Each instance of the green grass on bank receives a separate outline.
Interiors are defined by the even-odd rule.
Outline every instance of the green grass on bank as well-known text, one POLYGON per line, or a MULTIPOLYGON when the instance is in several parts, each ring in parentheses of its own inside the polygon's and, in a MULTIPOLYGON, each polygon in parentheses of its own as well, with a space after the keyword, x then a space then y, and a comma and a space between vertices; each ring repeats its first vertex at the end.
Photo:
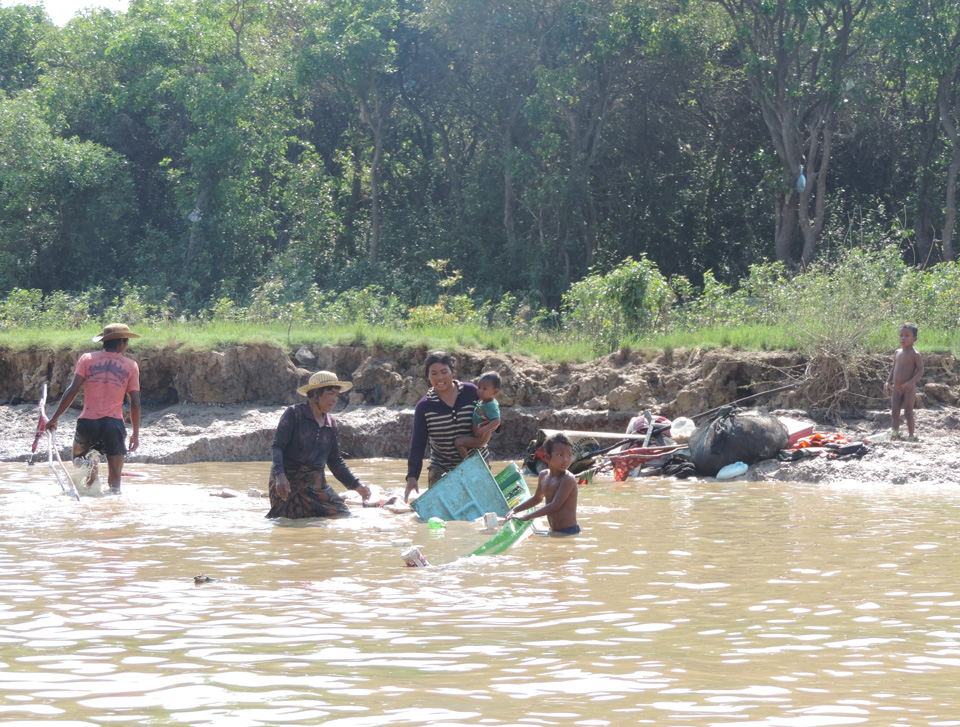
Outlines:
MULTIPOLYGON (((316 346, 333 345, 363 345, 390 348, 418 347, 451 350, 473 348, 524 354, 546 361, 584 361, 594 358, 590 342, 545 334, 534 336, 517 334, 509 329, 493 329, 477 326, 442 326, 425 328, 414 331, 361 325, 347 327, 295 326, 290 328, 280 323, 266 324, 211 322, 202 324, 191 323, 131 326, 132 330, 142 336, 131 343, 131 351, 145 352, 169 348, 183 348, 189 350, 216 350, 235 345, 264 344, 294 350, 305 344, 316 346)), ((0 330, 0 346, 19 351, 30 349, 80 350, 95 350, 100 347, 90 339, 102 329, 93 325, 69 330, 30 328, 0 330)))
MULTIPOLYGON (((548 362, 580 362, 597 358, 591 342, 557 332, 533 335, 502 329, 477 326, 437 326, 414 331, 370 326, 336 327, 309 326, 288 328, 281 323, 265 324, 211 322, 207 323, 168 323, 157 326, 142 325, 131 327, 143 336, 132 343, 132 351, 143 352, 168 348, 183 348, 189 350, 218 350, 234 345, 264 344, 294 350, 303 345, 363 345, 387 348, 419 347, 444 350, 481 349, 526 355, 548 362)), ((798 346, 796 333, 776 326, 744 326, 707 328, 625 341, 622 348, 656 351, 680 349, 730 348, 750 351, 793 350, 798 346)), ((100 331, 99 327, 86 326, 70 330, 29 328, 0 331, 0 346, 12 349, 96 350, 99 346, 90 339, 100 331)), ((918 347, 920 351, 960 353, 960 331, 921 330, 918 347)), ((876 352, 889 352, 897 347, 897 328, 892 325, 871 339, 876 352)))
POLYGON ((797 347, 796 338, 789 332, 778 326, 745 325, 734 327, 715 327, 700 329, 693 331, 680 331, 651 338, 641 342, 637 341, 632 344, 637 347, 650 346, 660 349, 694 349, 729 348, 745 350, 790 350, 797 347))
MULTIPOLYGON (((781 350, 800 350, 802 339, 809 339, 810 331, 792 331, 780 326, 745 325, 734 327, 718 327, 676 332, 650 338, 634 344, 637 348, 648 346, 659 349, 728 348, 758 351, 781 350)), ((932 352, 960 354, 960 330, 945 331, 921 328, 916 348, 922 352, 932 352)), ((897 325, 888 324, 868 337, 869 346, 876 352, 891 352, 899 347, 897 325)), ((829 323, 810 327, 828 343, 832 335, 829 323)))

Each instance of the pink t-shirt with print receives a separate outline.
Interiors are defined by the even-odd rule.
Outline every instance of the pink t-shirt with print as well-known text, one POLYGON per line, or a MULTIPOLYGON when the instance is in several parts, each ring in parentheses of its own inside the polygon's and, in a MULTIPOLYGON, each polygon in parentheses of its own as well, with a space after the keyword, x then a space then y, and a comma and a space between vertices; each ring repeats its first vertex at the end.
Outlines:
POLYGON ((140 390, 138 365, 133 360, 115 352, 100 351, 83 354, 76 365, 76 373, 84 378, 84 406, 79 418, 94 419, 109 417, 123 419, 122 407, 126 393, 140 390))

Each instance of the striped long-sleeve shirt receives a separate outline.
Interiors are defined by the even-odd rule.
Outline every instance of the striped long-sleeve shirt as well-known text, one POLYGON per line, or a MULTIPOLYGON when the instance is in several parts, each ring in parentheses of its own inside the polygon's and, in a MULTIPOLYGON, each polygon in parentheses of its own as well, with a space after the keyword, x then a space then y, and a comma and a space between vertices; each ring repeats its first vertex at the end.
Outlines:
POLYGON ((413 432, 408 463, 407 476, 419 478, 428 439, 430 443, 430 467, 439 467, 449 471, 462 461, 454 445, 454 440, 460 436, 473 436, 472 416, 478 397, 477 387, 472 383, 453 381, 458 389, 458 394, 453 408, 442 401, 432 387, 417 404, 415 410, 413 432))

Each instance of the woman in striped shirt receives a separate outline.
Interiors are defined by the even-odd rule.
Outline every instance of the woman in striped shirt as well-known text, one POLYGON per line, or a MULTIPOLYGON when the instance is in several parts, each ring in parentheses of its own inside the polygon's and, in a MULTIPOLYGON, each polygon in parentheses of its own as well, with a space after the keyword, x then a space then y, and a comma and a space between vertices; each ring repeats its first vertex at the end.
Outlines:
MULTIPOLYGON (((472 436, 472 414, 478 400, 477 387, 472 383, 455 380, 455 363, 451 356, 441 351, 430 353, 426 360, 425 371, 431 387, 416 405, 406 481, 405 499, 409 499, 411 492, 419 492, 419 481, 428 439, 430 443, 430 459, 428 469, 428 487, 433 484, 462 461, 454 443, 456 438, 462 436, 472 436)), ((485 459, 488 454, 485 447, 481 452, 485 459)))

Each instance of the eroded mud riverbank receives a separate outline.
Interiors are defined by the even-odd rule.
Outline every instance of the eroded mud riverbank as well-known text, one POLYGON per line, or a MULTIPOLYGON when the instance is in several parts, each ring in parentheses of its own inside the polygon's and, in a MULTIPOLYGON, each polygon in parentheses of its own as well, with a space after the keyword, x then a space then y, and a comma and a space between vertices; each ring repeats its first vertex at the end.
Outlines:
MULTIPOLYGON (((246 346, 219 352, 178 352, 172 349, 131 355, 139 362, 145 406, 140 450, 129 457, 131 462, 178 464, 202 461, 258 461, 267 459, 274 429, 284 406, 298 399, 295 388, 312 371, 326 368, 355 383, 356 390, 347 395, 337 413, 343 450, 353 457, 405 457, 411 433, 413 406, 428 388, 421 371, 426 350, 335 346, 289 352, 266 346, 246 346)), ((501 399, 504 426, 491 445, 496 458, 518 458, 541 427, 623 432, 629 419, 644 408, 671 417, 690 415, 801 379, 808 364, 799 354, 779 352, 694 351, 652 355, 639 352, 618 353, 583 364, 545 364, 517 355, 477 351, 459 354, 460 378, 472 379, 488 368, 499 371, 504 381, 501 399)), ((954 357, 926 354, 927 371, 919 390, 918 432, 921 443, 880 443, 863 460, 848 462, 807 461, 789 464, 770 462, 751 468, 749 478, 805 481, 862 480, 897 484, 918 480, 960 487, 960 382, 954 357)), ((76 352, 35 351, 16 353, 0 350, 0 400, 19 402, 0 407, 0 425, 5 433, 0 444, 0 461, 24 461, 28 456, 37 418, 35 402, 43 383, 49 383, 51 405, 69 382, 76 352)), ((861 370, 849 397, 862 406, 849 408, 842 421, 823 419, 823 412, 812 405, 802 386, 756 398, 766 408, 817 422, 819 429, 860 436, 890 427, 881 385, 886 372, 879 363, 875 371, 861 370)), ((67 450, 78 408, 64 416, 60 445, 67 450)))

